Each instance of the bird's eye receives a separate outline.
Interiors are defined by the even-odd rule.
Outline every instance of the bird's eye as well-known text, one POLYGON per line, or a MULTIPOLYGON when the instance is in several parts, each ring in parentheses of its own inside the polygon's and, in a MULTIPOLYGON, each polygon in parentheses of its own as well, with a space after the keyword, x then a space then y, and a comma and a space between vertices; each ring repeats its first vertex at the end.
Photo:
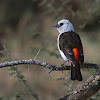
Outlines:
POLYGON ((60 23, 60 26, 64 25, 62 24, 64 23, 60 23))

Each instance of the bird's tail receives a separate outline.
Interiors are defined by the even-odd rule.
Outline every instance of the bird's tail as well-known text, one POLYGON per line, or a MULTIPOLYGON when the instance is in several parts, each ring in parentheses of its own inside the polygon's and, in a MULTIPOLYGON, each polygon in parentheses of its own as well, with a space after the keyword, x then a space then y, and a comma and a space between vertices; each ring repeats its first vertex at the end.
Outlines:
POLYGON ((77 62, 76 66, 71 65, 71 80, 76 80, 77 78, 78 81, 82 81, 82 75, 80 69, 80 64, 78 63, 77 62))
POLYGON ((75 71, 76 73, 75 69, 75 65, 74 67, 71 63, 71 80, 76 80, 76 74, 75 71))
POLYGON ((77 78, 78 81, 82 81, 82 75, 80 69, 79 56, 79 52, 77 48, 74 48, 73 50, 76 62, 75 66, 74 67, 72 63, 71 66, 71 80, 76 80, 77 78))

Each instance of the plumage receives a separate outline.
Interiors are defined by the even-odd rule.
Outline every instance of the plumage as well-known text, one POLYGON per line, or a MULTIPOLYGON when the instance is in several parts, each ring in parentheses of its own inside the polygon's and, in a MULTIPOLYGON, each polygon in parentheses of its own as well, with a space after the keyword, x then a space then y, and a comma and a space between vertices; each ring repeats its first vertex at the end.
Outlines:
POLYGON ((72 32, 66 32, 61 34, 58 39, 59 41, 58 47, 59 45, 58 49, 59 48, 64 54, 67 58, 68 59, 72 62, 74 63, 75 61, 76 63, 75 58, 75 57, 72 49, 75 48, 77 48, 79 51, 79 59, 81 60, 79 60, 82 65, 84 61, 83 49, 81 41, 79 35, 77 33, 70 31, 72 32))
POLYGON ((62 20, 58 22, 58 23, 53 26, 58 28, 56 29, 58 30, 60 34, 59 33, 57 41, 58 43, 58 48, 63 59, 66 61, 68 60, 71 65, 71 80, 75 80, 77 79, 78 81, 82 81, 82 77, 80 69, 80 67, 84 62, 84 57, 83 48, 80 37, 75 31, 74 33, 74 28, 70 21, 65 19, 62 20))

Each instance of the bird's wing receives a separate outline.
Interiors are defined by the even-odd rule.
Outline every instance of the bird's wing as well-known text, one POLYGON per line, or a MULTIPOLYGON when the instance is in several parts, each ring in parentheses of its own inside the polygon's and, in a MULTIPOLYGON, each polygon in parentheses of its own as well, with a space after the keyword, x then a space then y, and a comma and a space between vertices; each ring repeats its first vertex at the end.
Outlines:
POLYGON ((79 60, 81 64, 81 66, 84 62, 84 56, 83 47, 81 42, 80 40, 80 44, 79 55, 79 60))
POLYGON ((82 46, 81 40, 78 34, 74 32, 66 32, 68 33, 64 33, 60 35, 59 40, 59 47, 60 49, 64 54, 72 63, 74 66, 76 63, 75 56, 73 50, 75 48, 77 48, 79 51, 79 60, 82 65, 84 61, 83 47, 82 46))
POLYGON ((74 54, 71 47, 70 48, 70 43, 69 42, 71 41, 68 41, 68 36, 65 34, 64 34, 60 36, 59 41, 59 47, 60 49, 68 59, 74 66, 76 63, 75 59, 74 54))

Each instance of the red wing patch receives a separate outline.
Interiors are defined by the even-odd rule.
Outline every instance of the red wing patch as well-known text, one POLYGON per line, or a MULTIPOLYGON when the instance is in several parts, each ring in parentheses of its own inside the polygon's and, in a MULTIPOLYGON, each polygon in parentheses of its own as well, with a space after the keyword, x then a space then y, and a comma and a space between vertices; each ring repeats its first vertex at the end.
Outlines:
POLYGON ((74 48, 72 49, 75 57, 76 61, 79 61, 79 50, 76 48, 74 48))

